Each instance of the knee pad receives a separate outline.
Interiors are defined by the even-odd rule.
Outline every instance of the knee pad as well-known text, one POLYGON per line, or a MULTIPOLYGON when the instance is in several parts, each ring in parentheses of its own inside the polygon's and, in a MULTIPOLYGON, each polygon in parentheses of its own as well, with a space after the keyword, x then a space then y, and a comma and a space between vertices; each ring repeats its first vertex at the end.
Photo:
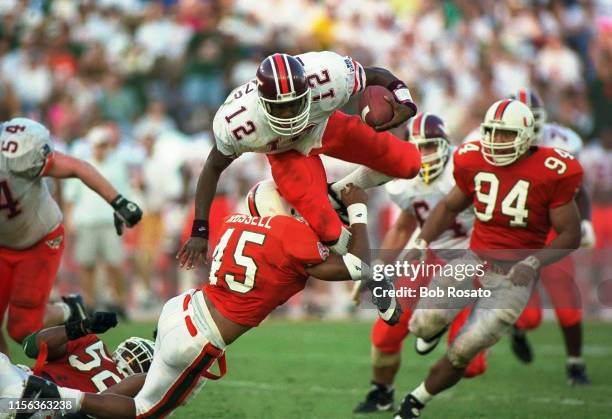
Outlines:
POLYGON ((447 321, 446 316, 443 315, 442 310, 434 309, 417 309, 413 314, 409 324, 409 330, 416 336, 427 340, 434 336, 447 326, 447 321))
POLYGON ((536 308, 526 307, 523 311, 520 316, 517 320, 515 324, 518 329, 525 330, 532 330, 536 328, 540 325, 542 318, 542 311, 540 307, 536 308))
POLYGON ((386 367, 396 365, 400 362, 401 358, 401 352, 390 353, 382 352, 372 345, 371 350, 371 362, 373 367, 386 367))
POLYGON ((582 309, 574 308, 563 308, 561 309, 556 309, 555 312, 560 325, 563 327, 570 327, 575 325, 581 322, 582 318, 582 309))

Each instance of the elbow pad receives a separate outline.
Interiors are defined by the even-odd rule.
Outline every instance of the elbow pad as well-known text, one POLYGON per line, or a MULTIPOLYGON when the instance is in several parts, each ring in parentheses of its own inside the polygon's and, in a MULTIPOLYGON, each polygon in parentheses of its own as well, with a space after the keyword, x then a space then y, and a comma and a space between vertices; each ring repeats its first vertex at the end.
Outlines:
POLYGON ((368 278, 370 273, 370 269, 368 265, 364 263, 361 259, 351 253, 347 253, 342 256, 343 261, 350 275, 351 279, 356 281, 368 278))
POLYGON ((22 347, 25 353, 29 358, 36 359, 39 354, 39 349, 36 343, 36 339, 38 332, 34 332, 25 338, 22 344, 22 347))

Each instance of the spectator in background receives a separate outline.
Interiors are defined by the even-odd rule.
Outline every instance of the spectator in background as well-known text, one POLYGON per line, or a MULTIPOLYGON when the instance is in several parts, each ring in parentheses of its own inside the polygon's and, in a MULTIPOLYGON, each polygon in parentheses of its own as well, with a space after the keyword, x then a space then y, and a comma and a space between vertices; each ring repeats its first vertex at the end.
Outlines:
MULTIPOLYGON (((112 290, 112 303, 108 304, 109 309, 125 317, 126 297, 125 281, 122 264, 124 259, 124 251, 121 237, 117 233, 113 222, 108 216, 108 212, 103 200, 80 182, 70 181, 67 186, 65 196, 68 206, 70 224, 68 228, 76 237, 75 250, 75 259, 82 271, 83 296, 86 304, 90 309, 95 309, 100 305, 96 289, 96 276, 98 268, 104 268, 112 290)), ((128 168, 119 160, 109 158, 111 151, 111 133, 107 127, 97 126, 88 133, 87 138, 90 148, 90 155, 85 160, 95 167, 116 189, 123 190, 129 190, 129 177, 128 168)))

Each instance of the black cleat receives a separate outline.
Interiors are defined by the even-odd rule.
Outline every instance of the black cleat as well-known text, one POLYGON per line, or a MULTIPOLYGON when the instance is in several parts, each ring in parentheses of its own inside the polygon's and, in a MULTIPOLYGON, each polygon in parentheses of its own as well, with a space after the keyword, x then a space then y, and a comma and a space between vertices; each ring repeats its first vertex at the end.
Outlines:
POLYGON ((399 410, 394 413, 394 419, 408 419, 419 418, 421 411, 425 406, 419 401, 411 394, 408 394, 402 401, 399 410))
POLYGON ((524 331, 519 329, 515 326, 513 326, 510 333, 511 347, 512 351, 518 359, 524 363, 531 363, 533 360, 533 352, 530 344, 524 331))
POLYGON ((388 390, 386 386, 372 382, 373 388, 367 393, 365 401, 359 403, 352 412, 357 413, 370 413, 384 411, 390 411, 393 409, 394 395, 394 389, 388 390))
POLYGON ((83 300, 82 295, 74 293, 76 294, 70 294, 66 296, 62 296, 62 301, 70 307, 71 314, 67 322, 86 319, 88 317, 87 312, 85 309, 83 300))
POLYGON ((567 373, 568 377, 568 385, 573 386, 590 385, 591 382, 586 373, 586 366, 583 361, 579 363, 567 363, 566 368, 567 373))
MULTIPOLYGON (((30 375, 26 380, 21 399, 26 401, 31 400, 47 399, 60 400, 60 395, 56 384, 50 381, 34 375, 30 375)), ((35 412, 21 412, 16 415, 16 419, 27 419, 34 415, 35 412)))
POLYGON ((442 336, 447 330, 448 326, 446 326, 438 333, 434 336, 428 340, 423 339, 418 337, 415 341, 415 351, 420 355, 424 355, 428 354, 435 349, 440 341, 442 336))

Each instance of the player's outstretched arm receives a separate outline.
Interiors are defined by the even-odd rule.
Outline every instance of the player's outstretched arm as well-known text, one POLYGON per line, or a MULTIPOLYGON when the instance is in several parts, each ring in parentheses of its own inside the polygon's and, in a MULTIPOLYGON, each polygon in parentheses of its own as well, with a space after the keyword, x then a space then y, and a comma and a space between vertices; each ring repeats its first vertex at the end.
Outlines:
POLYGON ((204 261, 206 254, 208 245, 209 227, 208 222, 210 209, 221 173, 230 165, 233 160, 224 155, 215 147, 213 147, 200 174, 196 188, 195 201, 195 214, 192 229, 192 233, 190 238, 183 246, 177 255, 180 267, 183 268, 192 269, 200 260, 204 261))
POLYGON ((353 185, 349 185, 341 193, 342 202, 346 205, 349 215, 351 234, 351 238, 347 254, 343 256, 335 254, 331 254, 323 263, 306 268, 306 272, 310 275, 319 279, 329 281, 357 280, 361 279, 361 276, 367 273, 364 269, 369 263, 369 244, 367 232, 367 194, 361 189, 353 185))
POLYGON ((82 160, 55 151, 53 160, 45 175, 54 178, 78 178, 87 186, 94 191, 109 203, 115 211, 114 215, 115 225, 118 234, 122 235, 124 224, 128 227, 132 227, 138 223, 142 216, 142 211, 136 204, 126 199, 113 187, 111 183, 90 164, 82 160))
POLYGON ((120 382, 113 385, 102 392, 101 394, 111 394, 122 395, 130 397, 135 397, 142 388, 144 384, 146 377, 147 373, 139 373, 130 376, 120 382))
POLYGON ((117 318, 115 313, 105 312, 96 312, 85 319, 69 322, 64 325, 47 328, 34 333, 25 338, 23 344, 24 351, 27 356, 34 359, 37 358, 42 344, 45 343, 48 351, 47 360, 54 360, 60 358, 66 354, 67 344, 69 340, 74 340, 90 334, 104 333, 109 329, 117 325, 117 318))
POLYGON ((375 127, 376 131, 384 131, 399 126, 417 113, 417 107, 413 101, 408 88, 404 82, 399 79, 388 70, 378 67, 364 67, 366 78, 366 86, 374 85, 383 86, 393 93, 395 100, 388 99, 389 103, 393 106, 394 116, 388 123, 375 127))
POLYGON ((457 186, 454 186, 444 199, 440 201, 432 211, 422 227, 418 240, 424 241, 425 247, 453 225, 458 214, 470 206, 472 202, 470 198, 463 193, 457 186))

